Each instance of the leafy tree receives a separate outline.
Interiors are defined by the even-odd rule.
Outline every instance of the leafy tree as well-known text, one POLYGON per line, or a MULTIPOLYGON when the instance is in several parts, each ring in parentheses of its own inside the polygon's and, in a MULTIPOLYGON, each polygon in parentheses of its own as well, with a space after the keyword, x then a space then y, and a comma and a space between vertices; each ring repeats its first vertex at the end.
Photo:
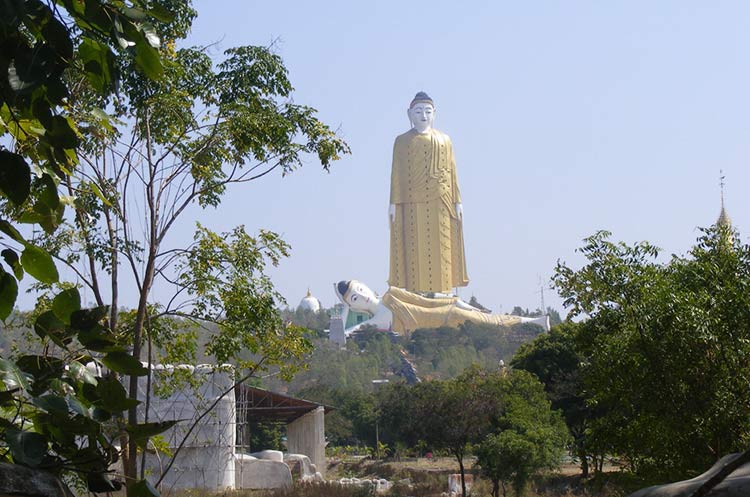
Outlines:
POLYGON ((632 246, 608 241, 609 233, 601 232, 587 239, 582 251, 588 263, 576 271, 561 263, 556 270, 555 284, 574 315, 587 314, 589 318, 580 324, 579 349, 584 355, 583 377, 591 398, 590 403, 603 412, 592 431, 593 436, 627 459, 636 470, 654 470, 667 477, 681 477, 701 470, 726 453, 742 448, 750 435, 750 371, 747 366, 750 356, 750 247, 741 244, 739 235, 723 225, 705 229, 686 257, 673 256, 667 263, 657 263, 658 250, 646 242, 632 246))
MULTIPOLYGON (((98 305, 110 305, 107 327, 113 332, 127 337, 134 359, 151 361, 151 323, 166 315, 179 316, 199 323, 215 323, 219 332, 208 339, 207 350, 217 363, 232 362, 249 372, 278 366, 287 377, 309 345, 299 327, 285 327, 276 309, 283 301, 263 271, 268 264, 277 265, 290 249, 275 233, 263 231, 252 237, 241 227, 222 235, 198 225, 193 245, 172 244, 169 236, 191 205, 216 209, 229 186, 254 181, 276 170, 285 175, 301 165, 305 155, 314 154, 325 168, 349 149, 330 129, 316 118, 314 109, 290 102, 292 87, 281 58, 265 47, 238 47, 227 50, 217 66, 201 47, 175 49, 176 42, 185 36, 196 13, 187 2, 170 2, 175 21, 154 26, 153 35, 162 37, 160 78, 154 81, 135 71, 126 70, 116 99, 102 98, 97 83, 79 72, 70 72, 75 85, 68 98, 73 116, 86 126, 79 148, 80 164, 76 175, 63 177, 63 186, 73 199, 73 214, 55 234, 42 234, 37 242, 78 275, 98 305), (125 326, 119 322, 120 293, 125 284, 138 291, 134 319, 125 326), (177 289, 172 295, 156 303, 151 290, 158 284, 177 289), (98 112, 103 106, 111 110, 111 117, 98 112)), ((137 446, 129 443, 123 462, 129 480, 137 477, 137 446)), ((129 378, 129 396, 137 395, 137 378, 129 378)), ((138 416, 134 407, 128 413, 129 422, 134 424, 138 416)), ((111 66, 129 68, 119 57, 111 66)))
POLYGON ((514 431, 509 430, 490 435, 476 448, 477 464, 480 468, 480 473, 492 482, 492 497, 499 497, 501 486, 503 497, 507 495, 506 482, 512 482, 516 488, 516 495, 520 495, 523 486, 534 470, 534 457, 535 447, 533 443, 514 431))
POLYGON ((288 308, 282 310, 282 318, 286 321, 315 332, 318 337, 324 337, 323 331, 329 328, 330 320, 330 310, 326 309, 321 309, 317 312, 299 307, 293 310, 288 308))
MULTIPOLYGON (((18 0, 3 3, 1 69, 10 76, 1 86, 0 126, 16 143, 16 151, 1 149, 0 189, 7 200, 2 214, 13 222, 34 223, 45 229, 28 242, 10 222, 0 221, 8 246, 2 255, 11 272, 0 273, 0 319, 8 316, 17 295, 17 281, 26 273, 38 280, 37 289, 52 292, 41 299, 40 319, 57 299, 58 277, 51 255, 74 271, 95 297, 97 315, 110 335, 132 350, 131 363, 144 359, 144 341, 149 351, 160 316, 179 315, 199 323, 214 323, 219 333, 209 338, 208 350, 218 362, 232 360, 251 371, 276 365, 287 376, 295 365, 287 363, 310 348, 298 327, 285 327, 275 310, 281 300, 263 271, 266 264, 277 264, 289 247, 272 232, 250 236, 240 228, 221 236, 199 225, 191 247, 165 246, 165 241, 189 205, 216 208, 229 184, 252 181, 277 169, 285 174, 300 166, 305 155, 314 154, 325 168, 349 148, 315 116, 314 109, 290 103, 292 88, 281 59, 265 47, 231 48, 217 68, 200 48, 175 49, 175 42, 185 36, 196 14, 188 2, 167 0, 161 5, 150 2, 65 1, 44 3, 18 0), (132 320, 120 321, 120 289, 124 284, 138 288, 138 302, 132 320), (159 280, 178 288, 173 297, 160 305, 153 301, 152 290, 159 280), (32 182, 27 159, 41 172, 32 182), (65 202, 73 207, 71 216, 64 217, 65 202), (130 272, 130 280, 123 280, 121 272, 130 272), (248 350, 251 356, 241 356, 237 351, 248 350), (67 196, 58 195, 58 183, 67 196)), ((137 481, 137 437, 123 429, 119 436, 128 449, 122 454, 130 487, 137 481)), ((131 370, 106 366, 129 377, 129 398, 137 396, 137 380, 131 370)), ((61 326, 44 321, 36 330, 50 340, 61 326)), ((135 403, 128 405, 128 425, 137 426, 135 403)))
POLYGON ((534 338, 541 332, 541 328, 531 324, 519 324, 508 327, 502 327, 465 322, 457 329, 450 328, 424 329, 414 331, 404 346, 415 360, 419 372, 422 377, 446 379, 459 375, 473 364, 478 364, 486 368, 495 368, 501 360, 508 362, 521 344, 534 338))
POLYGON ((326 435, 329 446, 364 446, 375 447, 376 440, 375 427, 376 422, 375 407, 375 399, 373 394, 357 389, 333 388, 323 385, 316 385, 296 393, 300 397, 316 402, 332 406, 336 409, 326 415, 326 435))
MULTIPOLYGON (((35 332, 51 341, 57 354, 25 354, 14 361, 0 358, 0 423, 3 439, 0 449, 0 456, 3 460, 44 470, 65 478, 76 486, 94 492, 108 492, 118 490, 122 483, 111 477, 110 465, 118 460, 117 440, 122 436, 129 436, 132 442, 143 448, 151 437, 171 427, 175 422, 127 423, 122 415, 126 410, 139 404, 138 400, 128 397, 126 390, 112 374, 104 376, 97 372, 106 367, 110 372, 139 376, 145 375, 148 371, 126 351, 125 345, 103 324, 108 308, 81 309, 77 289, 68 289, 54 298, 51 310, 40 315, 35 324, 35 332)), ((159 495, 149 484, 142 480, 132 484, 136 495, 159 495)))
POLYGON ((493 496, 497 497, 501 482, 504 496, 506 483, 511 483, 517 496, 521 496, 528 481, 533 474, 543 469, 553 469, 559 465, 568 441, 568 431, 559 413, 551 410, 550 402, 546 397, 543 386, 531 375, 524 371, 512 371, 503 375, 501 394, 503 406, 501 415, 493 421, 493 431, 476 448, 477 463, 483 474, 493 482, 493 496))
MULTIPOLYGON (((5 320, 11 313, 19 291, 17 281, 27 275, 45 285, 57 284, 59 275, 50 253, 22 234, 19 224, 37 225, 48 234, 53 234, 63 219, 65 203, 58 193, 58 183, 76 172, 84 127, 71 110, 70 99, 75 86, 70 77, 73 73, 92 86, 92 95, 105 100, 120 85, 123 73, 140 71, 145 79, 160 77, 162 70, 157 26, 180 22, 161 4, 136 0, 128 3, 101 0, 61 1, 9 0, 0 4, 0 72, 8 77, 0 78, 0 136, 6 139, 0 145, 0 228, 4 249, 1 254, 9 271, 0 267, 0 319, 5 320)), ((35 314, 35 333, 54 344, 41 355, 24 354, 15 361, 0 358, 0 459, 52 471, 95 491, 113 491, 117 485, 105 472, 117 456, 112 440, 112 430, 140 444, 167 426, 121 422, 121 412, 139 402, 128 397, 116 379, 94 375, 82 365, 93 360, 115 373, 143 374, 143 368, 128 355, 118 337, 101 326, 109 310, 104 306, 86 310, 81 308, 77 290, 65 286, 47 300, 48 308, 35 314), (86 440, 85 448, 80 447, 79 440, 86 440), (48 355, 55 348, 57 356, 48 355)), ((156 493, 144 482, 133 482, 134 491, 143 495, 156 493)), ((100 108, 91 106, 92 116, 107 117, 100 108)))
POLYGON ((574 452, 580 461, 583 476, 587 477, 589 473, 589 459, 595 456, 595 452, 589 439, 591 424, 595 416, 594 410, 586 404, 587 399, 581 373, 581 364, 583 358, 576 345, 576 340, 579 324, 568 321, 552 328, 549 333, 538 336, 534 341, 522 345, 511 361, 511 366, 534 374, 544 385, 553 410, 561 410, 574 442, 574 452))
POLYGON ((558 311, 548 306, 543 314, 539 307, 535 311, 531 311, 527 308, 523 308, 519 306, 514 306, 511 312, 512 315, 527 317, 539 317, 546 313, 549 317, 550 322, 550 326, 554 326, 563 322, 561 317, 558 311))
POLYGON ((471 368, 455 379, 448 381, 430 381, 408 386, 400 384, 389 386, 379 393, 380 424, 386 437, 409 446, 415 446, 423 441, 433 450, 446 450, 455 457, 459 465, 462 482, 462 493, 466 496, 464 459, 472 443, 476 443, 490 431, 492 421, 501 413, 500 378, 498 373, 490 373, 479 368, 471 368))

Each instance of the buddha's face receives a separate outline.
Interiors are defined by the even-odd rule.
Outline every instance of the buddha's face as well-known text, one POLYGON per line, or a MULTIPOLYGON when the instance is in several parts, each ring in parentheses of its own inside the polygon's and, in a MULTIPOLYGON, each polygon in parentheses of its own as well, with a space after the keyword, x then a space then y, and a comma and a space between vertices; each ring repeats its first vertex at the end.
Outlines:
POLYGON ((418 102, 411 107, 408 111, 408 115, 414 129, 420 133, 424 133, 431 128, 434 120, 434 115, 435 111, 433 105, 423 102, 418 102))
POLYGON ((356 280, 351 280, 349 290, 344 298, 345 303, 352 309, 361 311, 370 310, 377 301, 377 297, 371 289, 362 283, 356 280))

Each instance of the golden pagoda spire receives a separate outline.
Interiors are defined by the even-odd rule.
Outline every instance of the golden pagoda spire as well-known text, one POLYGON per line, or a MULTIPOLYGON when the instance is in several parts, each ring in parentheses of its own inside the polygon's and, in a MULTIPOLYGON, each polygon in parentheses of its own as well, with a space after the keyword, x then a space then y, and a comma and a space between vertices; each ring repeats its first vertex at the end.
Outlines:
POLYGON ((725 227, 731 229, 731 220, 725 209, 724 197, 725 177, 722 170, 720 170, 720 186, 721 210, 715 225, 725 227))

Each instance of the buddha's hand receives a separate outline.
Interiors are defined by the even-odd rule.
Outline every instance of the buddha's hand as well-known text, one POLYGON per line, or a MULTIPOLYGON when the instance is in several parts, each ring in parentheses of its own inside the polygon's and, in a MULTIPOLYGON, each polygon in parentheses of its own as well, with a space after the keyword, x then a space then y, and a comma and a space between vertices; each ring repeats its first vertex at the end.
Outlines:
POLYGON ((463 208, 461 203, 456 203, 455 205, 456 215, 457 213, 457 218, 462 221, 463 219, 463 208))
POLYGON ((391 204, 390 203, 388 212, 390 221, 391 223, 395 222, 395 215, 396 211, 395 204, 391 204))

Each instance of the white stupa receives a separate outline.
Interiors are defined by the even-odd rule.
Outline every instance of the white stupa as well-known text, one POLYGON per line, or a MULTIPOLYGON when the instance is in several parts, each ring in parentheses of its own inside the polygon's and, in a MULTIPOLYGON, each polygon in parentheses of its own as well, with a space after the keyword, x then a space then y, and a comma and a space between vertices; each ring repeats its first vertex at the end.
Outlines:
POLYGON ((308 310, 316 313, 320 311, 321 307, 320 301, 312 295, 308 287, 306 296, 299 302, 298 308, 304 310, 308 310))

